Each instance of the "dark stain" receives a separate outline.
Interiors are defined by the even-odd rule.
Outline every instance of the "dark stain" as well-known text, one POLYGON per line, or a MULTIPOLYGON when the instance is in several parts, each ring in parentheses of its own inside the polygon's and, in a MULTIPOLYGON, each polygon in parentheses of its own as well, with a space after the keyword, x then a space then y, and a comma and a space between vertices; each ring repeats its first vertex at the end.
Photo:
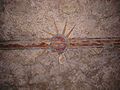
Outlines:
POLYGON ((12 84, 8 82, 4 82, 3 84, 0 84, 0 90, 18 90, 18 88, 14 85, 12 85, 12 84))
POLYGON ((4 4, 4 0, 0 0, 0 12, 4 12, 5 9, 4 4))
POLYGON ((49 84, 48 82, 42 82, 38 84, 35 86, 40 89, 38 90, 48 90, 49 84))

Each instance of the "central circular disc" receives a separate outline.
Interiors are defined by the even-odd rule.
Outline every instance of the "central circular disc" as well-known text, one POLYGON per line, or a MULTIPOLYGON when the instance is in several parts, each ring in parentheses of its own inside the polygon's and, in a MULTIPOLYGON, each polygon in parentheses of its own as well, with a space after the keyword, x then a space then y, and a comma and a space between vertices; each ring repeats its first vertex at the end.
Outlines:
POLYGON ((67 46, 67 42, 65 37, 62 35, 56 35, 51 38, 51 42, 50 46, 52 50, 52 51, 57 52, 60 54, 61 53, 63 53, 67 46))

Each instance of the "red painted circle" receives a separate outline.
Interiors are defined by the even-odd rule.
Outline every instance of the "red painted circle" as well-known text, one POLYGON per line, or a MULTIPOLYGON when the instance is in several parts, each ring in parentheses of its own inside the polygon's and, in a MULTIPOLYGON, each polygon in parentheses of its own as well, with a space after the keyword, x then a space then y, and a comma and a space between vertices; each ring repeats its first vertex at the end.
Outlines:
POLYGON ((67 43, 65 37, 61 35, 57 35, 51 38, 51 42, 50 46, 52 50, 52 51, 60 53, 63 53, 67 46, 67 43))

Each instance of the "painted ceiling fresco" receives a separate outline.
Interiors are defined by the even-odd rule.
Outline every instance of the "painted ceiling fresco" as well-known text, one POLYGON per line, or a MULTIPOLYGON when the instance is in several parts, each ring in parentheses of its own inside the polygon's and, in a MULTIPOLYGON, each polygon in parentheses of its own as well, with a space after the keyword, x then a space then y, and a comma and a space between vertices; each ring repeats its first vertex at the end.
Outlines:
POLYGON ((119 90, 120 88, 120 0, 0 0, 0 90, 119 90))

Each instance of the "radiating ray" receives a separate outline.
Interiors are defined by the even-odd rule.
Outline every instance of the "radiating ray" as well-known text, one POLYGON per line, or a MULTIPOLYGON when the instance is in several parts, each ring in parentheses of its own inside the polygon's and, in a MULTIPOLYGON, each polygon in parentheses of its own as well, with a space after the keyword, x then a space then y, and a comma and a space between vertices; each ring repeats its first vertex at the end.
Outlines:
POLYGON ((68 20, 66 20, 63 32, 61 33, 64 35, 66 31, 67 21, 68 20))
MULTIPOLYGON (((64 55, 66 59, 66 61, 70 68, 72 69, 71 63, 67 60, 67 57, 65 53, 64 54, 64 55)), ((67 49, 66 54, 68 51, 67 49)))
POLYGON ((43 56, 47 50, 46 48, 45 50, 43 50, 41 54, 38 56, 43 56))
POLYGON ((44 30, 41 30, 44 32, 50 35, 54 36, 55 34, 52 33, 44 30))
POLYGON ((53 17, 55 27, 56 33, 59 34, 58 28, 54 19, 53 17))
POLYGON ((71 33, 74 29, 76 25, 74 25, 72 29, 70 31, 66 36, 68 38, 69 37, 71 33))

